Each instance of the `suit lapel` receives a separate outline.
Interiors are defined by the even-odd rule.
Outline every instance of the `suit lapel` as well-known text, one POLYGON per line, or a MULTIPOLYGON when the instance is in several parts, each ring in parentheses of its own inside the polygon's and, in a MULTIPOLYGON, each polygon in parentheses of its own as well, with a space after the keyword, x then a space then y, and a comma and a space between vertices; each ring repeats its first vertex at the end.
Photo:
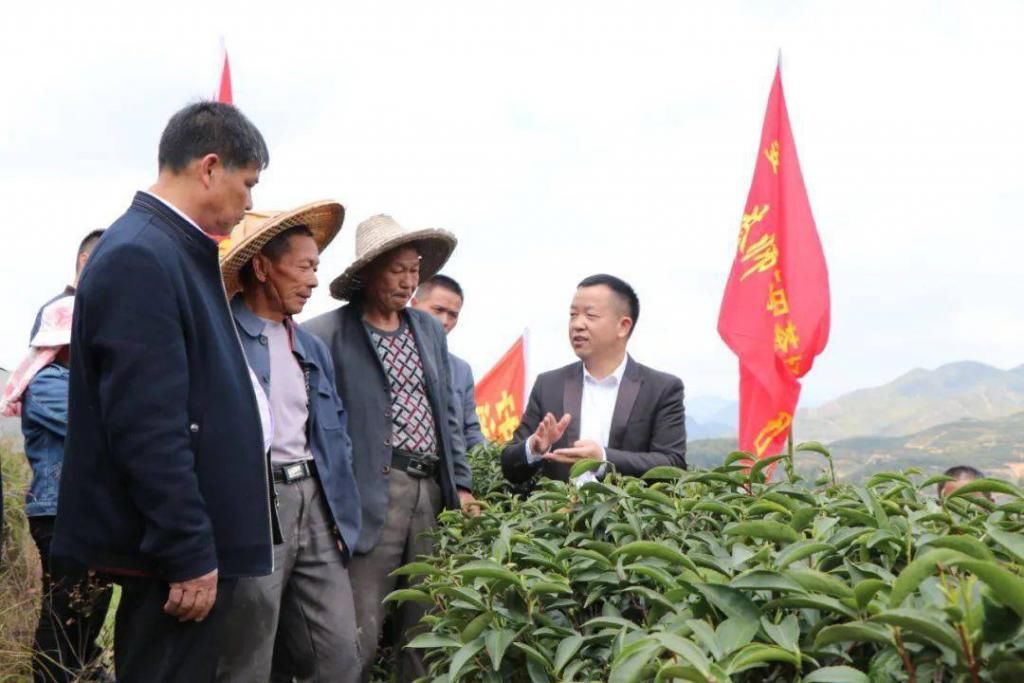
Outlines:
POLYGON ((626 367, 619 390, 613 415, 608 444, 611 448, 621 448, 627 423, 643 382, 639 367, 632 358, 628 358, 626 367))
MULTIPOLYGON (((580 423, 582 407, 583 369, 582 363, 577 363, 570 366, 565 378, 563 394, 563 411, 573 416, 563 438, 569 447, 580 438, 580 423)), ((562 415, 555 415, 557 420, 562 415)))

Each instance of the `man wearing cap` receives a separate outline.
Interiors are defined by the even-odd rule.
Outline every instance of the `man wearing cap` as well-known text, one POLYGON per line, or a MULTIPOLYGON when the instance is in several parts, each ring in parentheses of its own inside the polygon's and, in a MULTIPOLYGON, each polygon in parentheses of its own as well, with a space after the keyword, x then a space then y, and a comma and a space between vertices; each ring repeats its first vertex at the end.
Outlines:
POLYGON ((159 141, 157 182, 147 191, 137 192, 130 207, 104 234, 83 270, 76 295, 70 353, 68 426, 52 555, 71 557, 99 572, 113 577, 122 587, 115 627, 114 659, 117 680, 203 683, 215 677, 223 617, 238 577, 271 574, 273 559, 269 474, 258 394, 246 364, 223 286, 214 236, 227 235, 251 207, 251 191, 269 160, 267 145, 257 128, 233 105, 200 101, 172 115, 159 141))
POLYGON ((239 580, 225 624, 225 637, 218 667, 219 681, 269 681, 272 670, 301 681, 356 681, 359 664, 352 593, 346 566, 358 536, 360 523, 359 495, 352 472, 352 447, 346 430, 347 416, 337 392, 332 361, 324 343, 293 323, 292 316, 301 313, 317 282, 319 255, 339 231, 345 214, 341 204, 323 200, 291 211, 271 214, 250 212, 221 245, 223 278, 245 355, 268 398, 274 426, 270 457, 280 536, 275 549, 275 571, 269 576, 239 580))
MULTIPOLYGON (((464 300, 462 287, 454 278, 438 273, 420 284, 412 301, 412 306, 433 315, 443 327, 446 335, 450 334, 455 328, 460 318, 464 300)), ((462 415, 462 433, 467 453, 476 446, 485 443, 476 409, 473 374, 469 362, 449 352, 452 374, 454 399, 462 415)))
MULTIPOLYGON (((407 230, 389 216, 378 214, 357 226, 355 262, 331 284, 331 296, 350 303, 305 323, 306 328, 326 343, 335 364, 338 391, 348 411, 355 473, 361 497, 362 527, 350 566, 360 642, 363 681, 369 678, 385 614, 382 599, 395 588, 397 580, 390 572, 420 555, 431 552, 431 539, 422 533, 433 528, 442 508, 456 509, 473 504, 471 473, 465 459, 460 410, 452 398, 451 373, 444 329, 428 314, 407 306, 421 278, 432 277, 448 259, 457 242, 447 230, 407 230)), ((403 644, 423 613, 422 606, 405 602, 396 617, 403 644)), ((404 651, 399 661, 399 679, 406 682, 427 673, 414 651, 404 651)))
POLYGON ((67 421, 69 354, 74 297, 66 296, 52 301, 41 309, 29 352, 10 377, 0 400, 0 414, 11 417, 20 415, 25 454, 32 471, 32 481, 26 494, 25 509, 31 535, 38 550, 42 568, 42 585, 39 617, 32 649, 33 680, 53 683, 75 680, 107 680, 101 668, 89 671, 102 652, 95 642, 104 622, 111 595, 110 583, 89 575, 86 567, 68 558, 51 557, 50 549, 57 510, 57 489, 62 467, 67 421))

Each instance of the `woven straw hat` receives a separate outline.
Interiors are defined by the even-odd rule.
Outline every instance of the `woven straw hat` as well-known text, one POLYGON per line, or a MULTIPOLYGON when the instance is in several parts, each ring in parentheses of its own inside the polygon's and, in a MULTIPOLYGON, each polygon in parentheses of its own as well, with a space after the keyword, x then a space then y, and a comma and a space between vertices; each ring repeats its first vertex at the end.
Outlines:
POLYGON ((457 243, 456 237, 451 233, 442 229, 407 230, 390 216, 380 213, 358 224, 356 235, 356 259, 344 272, 331 283, 330 292, 333 297, 340 300, 348 300, 366 284, 360 274, 377 258, 399 247, 406 245, 416 245, 420 254, 420 282, 436 274, 450 257, 457 243))
POLYGON ((324 250, 340 230, 344 219, 345 209, 336 201, 322 200, 288 211, 246 212, 245 217, 219 245, 221 269, 225 287, 229 298, 241 290, 239 272, 268 242, 281 233, 291 228, 302 225, 310 230, 320 252, 324 250))

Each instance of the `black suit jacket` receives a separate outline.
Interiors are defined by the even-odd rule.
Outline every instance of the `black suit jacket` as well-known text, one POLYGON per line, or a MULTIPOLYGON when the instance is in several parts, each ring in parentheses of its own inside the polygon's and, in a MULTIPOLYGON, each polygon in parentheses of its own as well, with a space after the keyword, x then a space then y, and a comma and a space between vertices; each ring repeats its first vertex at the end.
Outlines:
MULTIPOLYGON (((363 323, 361 305, 350 303, 304 323, 302 327, 322 340, 327 346, 333 361, 338 392, 349 416, 347 428, 352 444, 354 474, 360 493, 362 526, 354 552, 366 553, 373 549, 379 540, 389 509, 388 475, 392 461, 391 437, 392 429, 390 390, 386 374, 363 323)), ((453 399, 449 358, 444 330, 430 314, 408 307, 402 312, 413 333, 422 364, 437 431, 440 463, 439 482, 445 507, 457 510, 460 506, 457 489, 472 490, 472 475, 465 458, 461 409, 453 399)))
MULTIPOLYGON (((681 379, 637 363, 629 357, 615 406, 606 452, 607 460, 621 473, 638 477, 655 466, 667 465, 685 468, 686 435, 684 413, 684 388, 681 379)), ((567 480, 570 466, 548 461, 528 464, 525 453, 525 441, 531 436, 546 413, 550 412, 559 418, 567 412, 573 417, 562 438, 551 449, 569 447, 579 438, 583 382, 583 363, 577 362, 562 368, 539 375, 532 390, 525 413, 513 439, 502 451, 502 469, 507 479, 515 484, 527 481, 539 471, 553 479, 567 480)))

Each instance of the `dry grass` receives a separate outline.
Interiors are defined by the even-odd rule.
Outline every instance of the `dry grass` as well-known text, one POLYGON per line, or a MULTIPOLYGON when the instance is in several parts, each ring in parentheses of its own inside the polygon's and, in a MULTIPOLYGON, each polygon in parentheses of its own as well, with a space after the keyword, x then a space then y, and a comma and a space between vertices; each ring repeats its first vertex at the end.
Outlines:
POLYGON ((3 479, 4 513, 4 534, 3 553, 0 559, 0 673, 0 683, 12 683, 30 680, 31 645, 37 619, 40 588, 40 565, 37 552, 30 536, 23 506, 25 493, 30 477, 30 470, 20 449, 15 448, 13 440, 0 440, 0 469, 3 479))

